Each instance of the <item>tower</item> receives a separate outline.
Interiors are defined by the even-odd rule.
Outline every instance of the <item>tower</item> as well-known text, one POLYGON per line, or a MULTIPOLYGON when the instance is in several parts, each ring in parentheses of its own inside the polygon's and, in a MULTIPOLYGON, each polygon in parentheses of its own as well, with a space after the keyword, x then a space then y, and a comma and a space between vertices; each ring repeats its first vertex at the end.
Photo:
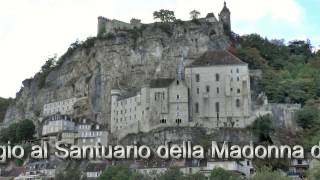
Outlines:
POLYGON ((229 9, 228 8, 226 4, 226 2, 224 2, 224 6, 219 15, 219 21, 223 23, 223 28, 225 33, 228 35, 231 33, 231 21, 230 14, 231 14, 229 9))

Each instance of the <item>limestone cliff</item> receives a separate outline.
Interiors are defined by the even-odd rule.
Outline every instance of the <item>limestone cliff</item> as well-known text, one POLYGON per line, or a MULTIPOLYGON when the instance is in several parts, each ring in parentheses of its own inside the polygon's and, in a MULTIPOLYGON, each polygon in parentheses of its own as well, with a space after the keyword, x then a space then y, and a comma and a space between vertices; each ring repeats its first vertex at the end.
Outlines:
POLYGON ((199 56, 208 50, 224 49, 228 47, 228 38, 224 35, 215 31, 215 25, 206 21, 188 22, 177 21, 170 24, 165 24, 157 23, 145 25, 135 29, 119 29, 102 37, 87 38, 88 40, 76 46, 71 48, 60 58, 58 67, 54 69, 46 76, 44 86, 39 86, 40 80, 39 75, 35 75, 33 79, 28 79, 23 82, 23 88, 18 92, 14 104, 8 108, 5 118, 5 123, 25 118, 29 118, 38 121, 41 116, 43 105, 49 102, 56 101, 72 97, 80 97, 87 96, 87 110, 84 114, 102 123, 108 124, 110 115, 110 91, 114 84, 118 84, 123 91, 139 88, 144 83, 153 78, 158 77, 172 77, 176 76, 177 66, 181 59, 182 54, 187 59, 193 59, 199 56))

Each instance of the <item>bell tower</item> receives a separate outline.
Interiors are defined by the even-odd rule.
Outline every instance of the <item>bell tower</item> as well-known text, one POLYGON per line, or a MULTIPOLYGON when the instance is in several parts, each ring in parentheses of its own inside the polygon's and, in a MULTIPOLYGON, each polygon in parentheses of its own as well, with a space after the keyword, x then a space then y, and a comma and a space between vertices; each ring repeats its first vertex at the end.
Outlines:
POLYGON ((224 6, 219 15, 219 21, 223 23, 223 28, 225 33, 228 35, 231 33, 231 19, 230 15, 231 15, 230 11, 227 6, 226 3, 227 2, 224 2, 224 6))

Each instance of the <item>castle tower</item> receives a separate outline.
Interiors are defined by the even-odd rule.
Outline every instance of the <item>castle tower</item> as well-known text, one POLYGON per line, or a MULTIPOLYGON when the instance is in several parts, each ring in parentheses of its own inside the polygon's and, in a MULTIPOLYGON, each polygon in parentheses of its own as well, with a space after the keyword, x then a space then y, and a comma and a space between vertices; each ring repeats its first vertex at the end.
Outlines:
POLYGON ((230 14, 231 14, 229 9, 228 8, 226 4, 226 2, 224 2, 224 6, 219 15, 219 21, 223 23, 223 27, 226 34, 229 35, 231 32, 231 19, 230 14))

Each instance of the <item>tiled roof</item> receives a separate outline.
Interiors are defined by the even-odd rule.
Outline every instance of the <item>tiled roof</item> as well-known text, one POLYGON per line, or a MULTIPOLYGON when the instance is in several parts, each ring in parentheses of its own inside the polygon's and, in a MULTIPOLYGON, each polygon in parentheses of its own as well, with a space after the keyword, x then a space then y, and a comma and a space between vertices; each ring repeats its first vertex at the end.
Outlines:
POLYGON ((230 52, 222 50, 218 51, 209 51, 205 53, 199 58, 192 63, 191 64, 190 66, 193 67, 203 66, 222 65, 242 65, 246 64, 238 58, 230 53, 230 52))

